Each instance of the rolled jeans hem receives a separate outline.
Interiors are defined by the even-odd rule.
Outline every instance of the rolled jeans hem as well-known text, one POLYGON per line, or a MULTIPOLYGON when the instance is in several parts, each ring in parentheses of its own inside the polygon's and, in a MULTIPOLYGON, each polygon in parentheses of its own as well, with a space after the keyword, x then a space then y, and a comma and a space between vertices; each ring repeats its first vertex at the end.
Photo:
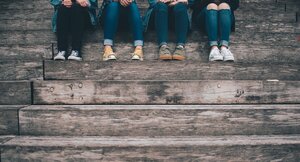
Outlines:
POLYGON ((220 46, 223 46, 228 47, 229 46, 229 42, 225 40, 221 40, 220 42, 220 46))
POLYGON ((163 45, 167 45, 167 42, 161 42, 160 44, 159 42, 159 47, 163 45))
POLYGON ((113 40, 111 39, 104 39, 104 43, 102 44, 106 45, 113 46, 113 40))
POLYGON ((135 40, 134 42, 134 46, 143 46, 143 40, 135 40))
POLYGON ((216 41, 210 41, 209 44, 211 47, 214 46, 218 46, 218 42, 216 41))

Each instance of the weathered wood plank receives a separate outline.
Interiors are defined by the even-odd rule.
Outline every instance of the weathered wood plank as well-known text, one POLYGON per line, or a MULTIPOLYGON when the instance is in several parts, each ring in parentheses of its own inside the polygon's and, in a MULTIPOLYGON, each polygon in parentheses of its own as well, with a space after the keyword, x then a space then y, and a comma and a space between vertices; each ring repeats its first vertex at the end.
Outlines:
POLYGON ((69 138, 53 137, 55 138, 43 137, 16 137, 5 144, 2 154, 2 162, 27 160, 30 161, 93 161, 154 161, 176 161, 180 162, 185 161, 280 161, 298 161, 300 158, 300 141, 299 136, 232 136, 226 137, 197 137, 193 138, 187 137, 146 138, 128 138, 124 137, 120 138, 110 137, 111 138, 101 137, 69 138))
POLYGON ((26 80, 39 79, 43 79, 43 62, 41 61, 34 61, 36 62, 30 61, 13 61, 1 60, 0 63, 0 80, 26 80))
POLYGON ((232 81, 228 80, 200 81, 100 81, 78 80, 76 81, 34 81, 34 104, 234 104, 245 103, 249 104, 254 103, 300 103, 300 81, 246 81, 238 80, 232 81))
MULTIPOLYGON (((253 45, 266 45, 289 46, 300 47, 300 42, 296 39, 299 34, 293 33, 274 33, 264 32, 260 33, 251 31, 246 32, 242 31, 237 31, 232 33, 231 40, 232 43, 241 43, 245 44, 245 43, 253 45)), ((3 39, 0 40, 0 45, 32 45, 30 46, 36 45, 51 44, 49 43, 56 40, 55 35, 49 30, 39 30, 35 31, 0 31, 0 35, 3 39)), ((89 43, 99 43, 103 38, 103 34, 101 30, 87 32, 84 38, 84 42, 89 43)), ((207 36, 199 31, 195 31, 188 36, 188 42, 207 42, 207 36)), ((132 42, 131 33, 123 34, 118 34, 116 38, 115 37, 115 42, 132 42)), ((156 42, 157 38, 155 32, 150 32, 145 35, 145 44, 152 42, 156 42)), ((170 38, 171 42, 175 40, 175 35, 170 33, 170 38)))
MULTIPOLYGON (((280 6, 280 9, 273 10, 268 8, 261 5, 261 6, 254 9, 251 7, 243 9, 237 10, 236 19, 239 20, 254 20, 260 22, 266 21, 273 22, 296 22, 296 16, 295 12, 285 12, 284 10, 284 6, 280 6), (276 12, 276 14, 273 13, 276 12), (263 15, 265 16, 260 16, 263 15)), ((21 9, 4 10, 0 11, 0 20, 9 20, 20 19, 24 20, 37 19, 51 19, 53 12, 53 8, 41 9, 37 9, 35 8, 34 12, 30 9, 26 9, 19 10, 21 9)), ((145 12, 148 6, 149 5, 140 5, 141 9, 140 10, 141 15, 144 15, 145 12)))
MULTIPOLYGON (((19 109, 24 107, 25 106, 7 105, 0 105, 0 135, 18 135, 19 133, 19 118, 18 113, 19 109)), ((1 144, 1 140, 0 142, 1 144)))
POLYGON ((0 105, 18 105, 31 104, 31 86, 29 81, 1 81, 0 84, 0 105))
POLYGON ((6 45, 0 46, 0 51, 1 59, 4 60, 23 60, 37 61, 37 60, 41 61, 44 59, 48 59, 52 58, 52 47, 50 42, 49 42, 45 45, 6 45))
POLYGON ((13 136, 0 136, 0 150, 2 148, 2 144, 3 144, 8 141, 12 139, 13 138, 15 137, 13 136))
MULTIPOLYGON (((244 11, 244 10, 249 11, 255 12, 268 11, 275 11, 276 13, 281 11, 285 11, 285 4, 287 4, 287 6, 292 5, 296 6, 300 3, 296 2, 288 1, 276 1, 278 2, 258 1, 252 2, 246 1, 242 1, 240 2, 241 4, 239 10, 244 11)), ((3 10, 14 10, 18 9, 27 10, 33 9, 38 10, 52 9, 52 7, 49 3, 45 3, 45 1, 41 0, 29 1, 25 1, 19 0, 21 1, 16 1, 12 3, 10 2, 12 1, 6 2, 1 1, 0 4, 3 10)), ((143 10, 149 6, 147 0, 137 0, 137 1, 139 8, 143 10)), ((99 0, 97 5, 101 6, 103 0, 99 0)), ((286 10, 289 11, 291 10, 286 10)))
POLYGON ((247 64, 213 63, 199 63, 198 61, 172 62, 164 62, 160 61, 148 62, 103 62, 99 63, 99 61, 87 62, 75 62, 45 61, 44 69, 45 79, 52 80, 64 80, 68 79, 95 80, 221 80, 266 80, 270 79, 285 80, 300 80, 300 65, 286 64, 247 64), (78 69, 75 72, 74 69, 78 69))
POLYGON ((161 105, 153 106, 145 105, 103 106, 88 105, 74 106, 70 105, 62 106, 55 106, 39 105, 24 108, 20 110, 20 135, 47 136, 145 136, 181 136, 238 135, 257 135, 292 134, 300 134, 300 105, 214 105, 192 106, 187 105, 181 106, 166 106, 161 105))
MULTIPOLYGON (((275 22, 264 22, 258 23, 255 21, 246 21, 242 20, 240 21, 236 21, 236 31, 239 32, 251 32, 257 32, 278 33, 300 33, 300 28, 297 23, 275 22)), ((52 20, 48 19, 39 20, 41 19, 22 20, 16 19, 14 20, 2 20, 2 22, 0 25, 0 31, 5 31, 26 30, 30 30, 34 32, 33 30, 51 30, 51 21, 52 20)), ((102 35, 102 30, 98 33, 99 32, 96 33, 102 35)), ((193 29, 196 30, 198 29, 193 29)))

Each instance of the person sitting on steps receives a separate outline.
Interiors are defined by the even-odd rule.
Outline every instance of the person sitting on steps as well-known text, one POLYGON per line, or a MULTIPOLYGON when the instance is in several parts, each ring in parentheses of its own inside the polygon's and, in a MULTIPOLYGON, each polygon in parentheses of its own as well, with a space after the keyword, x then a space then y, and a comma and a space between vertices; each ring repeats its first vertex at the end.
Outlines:
POLYGON ((101 8, 99 12, 99 18, 101 23, 103 27, 104 35, 104 40, 103 45, 104 43, 103 61, 114 60, 118 59, 112 48, 114 42, 114 38, 117 31, 118 27, 119 20, 129 20, 129 25, 125 22, 119 23, 122 25, 122 29, 129 29, 126 27, 130 27, 133 34, 134 41, 134 45, 135 49, 133 53, 131 53, 131 60, 138 60, 143 61, 143 29, 142 22, 139 11, 138 6, 135 0, 104 0, 101 8))
POLYGON ((82 61, 81 53, 81 49, 84 30, 87 24, 95 26, 97 25, 96 11, 98 4, 97 0, 51 0, 50 3, 55 7, 55 11, 53 16, 52 23, 53 31, 56 32, 57 36, 58 52, 54 58, 54 60, 65 60, 67 55, 68 47, 68 38, 70 32, 72 41, 72 49, 70 54, 67 59, 70 60, 82 61))
POLYGON ((147 11, 144 17, 144 22, 145 30, 146 32, 149 24, 151 28, 155 28, 159 47, 159 59, 164 60, 185 60, 185 46, 187 34, 190 26, 189 24, 188 7, 188 0, 148 0, 150 6, 147 11), (176 40, 176 47, 174 53, 172 54, 169 48, 168 43, 168 29, 169 31, 168 25, 173 29, 175 28, 176 40))
POLYGON ((234 12, 239 6, 239 0, 195 0, 193 6, 192 5, 193 10, 193 14, 192 18, 197 27, 206 32, 208 36, 210 48, 209 61, 234 61, 234 57, 229 49, 229 45, 230 33, 235 30, 235 21, 234 12))

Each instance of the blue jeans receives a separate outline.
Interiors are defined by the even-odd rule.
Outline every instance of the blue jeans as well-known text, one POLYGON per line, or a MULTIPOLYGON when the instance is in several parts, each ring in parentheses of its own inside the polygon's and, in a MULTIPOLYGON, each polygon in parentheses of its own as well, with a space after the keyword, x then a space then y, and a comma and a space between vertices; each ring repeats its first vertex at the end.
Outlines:
POLYGON ((199 28, 205 29, 206 32, 208 36, 210 46, 224 46, 228 47, 229 45, 230 36, 233 17, 232 13, 230 9, 216 10, 209 10, 208 11, 206 7, 197 15, 197 24, 201 27, 199 28))
POLYGON ((177 45, 185 45, 186 41, 187 34, 189 26, 189 21, 188 17, 187 8, 188 8, 186 4, 180 3, 176 4, 174 7, 170 7, 166 4, 161 2, 159 2, 155 5, 154 10, 155 17, 154 18, 155 23, 155 27, 157 34, 158 39, 158 43, 160 46, 168 43, 168 25, 169 23, 173 25, 174 23, 175 27, 176 41, 177 45))
MULTIPOLYGON (((137 4, 133 2, 128 6, 127 7, 123 7, 119 2, 110 2, 105 6, 104 13, 104 45, 108 45, 112 46, 113 45, 113 41, 118 28, 119 19, 120 15, 124 15, 127 17, 123 18, 122 16, 122 19, 128 19, 130 24, 130 27, 132 31, 134 40, 134 46, 142 46, 143 44, 143 29, 142 22, 137 4)), ((128 24, 124 24, 122 25, 126 25, 128 24)))

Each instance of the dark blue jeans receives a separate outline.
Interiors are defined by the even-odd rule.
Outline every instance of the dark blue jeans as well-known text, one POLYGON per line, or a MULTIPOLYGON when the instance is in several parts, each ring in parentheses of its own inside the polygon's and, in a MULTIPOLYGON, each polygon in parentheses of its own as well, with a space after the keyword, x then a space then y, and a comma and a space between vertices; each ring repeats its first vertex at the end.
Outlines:
POLYGON ((176 41, 177 45, 183 45, 186 43, 186 39, 189 26, 189 22, 187 10, 187 5, 182 3, 179 3, 172 7, 170 7, 166 4, 161 2, 158 2, 155 6, 153 11, 155 15, 154 19, 155 23, 155 27, 158 39, 158 42, 159 46, 166 44, 167 44, 168 40, 168 29, 169 29, 168 25, 175 25, 175 27, 176 41))
POLYGON ((228 47, 229 45, 232 21, 233 21, 233 16, 230 9, 225 9, 217 11, 218 10, 209 10, 208 11, 206 7, 197 15, 197 24, 198 24, 200 28, 205 29, 206 32, 208 36, 210 46, 224 46, 228 47))
POLYGON ((68 8, 63 5, 62 5, 58 8, 57 23, 57 34, 58 50, 61 51, 67 51, 68 47, 68 37, 70 33, 72 40, 72 50, 75 50, 80 51, 81 49, 82 42, 85 26, 86 28, 86 22, 88 18, 88 12, 87 8, 81 7, 81 6, 77 4, 73 4, 72 7, 68 8))
MULTIPOLYGON (((105 6, 104 13, 104 45, 108 45, 112 46, 113 45, 113 41, 118 28, 119 19, 120 15, 121 15, 123 20, 124 19, 129 20, 129 24, 133 34, 134 42, 134 46, 142 46, 143 44, 143 29, 142 22, 137 4, 133 2, 128 6, 127 7, 123 7, 119 2, 111 2, 105 6)), ((127 24, 121 24, 124 25, 129 25, 127 24)))

